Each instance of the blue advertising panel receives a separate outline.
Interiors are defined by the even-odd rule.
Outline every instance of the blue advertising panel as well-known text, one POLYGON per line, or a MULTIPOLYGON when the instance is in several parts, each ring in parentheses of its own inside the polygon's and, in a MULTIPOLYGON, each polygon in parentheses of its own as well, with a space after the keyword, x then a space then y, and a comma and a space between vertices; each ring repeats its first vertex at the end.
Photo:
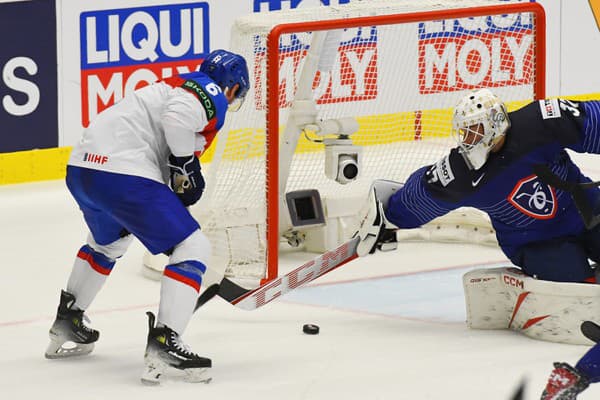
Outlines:
POLYGON ((55 0, 32 0, 12 3, 0 3, 0 44, 0 152, 10 152, 58 146, 57 76, 56 13, 55 0))
POLYGON ((87 126, 96 115, 120 99, 126 94, 140 87, 175 74, 197 70, 203 58, 209 53, 210 33, 209 3, 197 1, 192 3, 163 5, 86 11, 80 14, 80 30, 82 125, 87 126))

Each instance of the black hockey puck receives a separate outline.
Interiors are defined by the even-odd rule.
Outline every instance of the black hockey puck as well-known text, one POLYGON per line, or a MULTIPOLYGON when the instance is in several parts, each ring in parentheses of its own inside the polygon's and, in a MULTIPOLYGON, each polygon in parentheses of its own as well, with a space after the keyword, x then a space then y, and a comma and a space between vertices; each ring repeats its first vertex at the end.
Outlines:
POLYGON ((314 335, 318 334, 319 332, 319 327, 318 325, 310 324, 307 324, 303 325, 303 331, 305 334, 314 335))

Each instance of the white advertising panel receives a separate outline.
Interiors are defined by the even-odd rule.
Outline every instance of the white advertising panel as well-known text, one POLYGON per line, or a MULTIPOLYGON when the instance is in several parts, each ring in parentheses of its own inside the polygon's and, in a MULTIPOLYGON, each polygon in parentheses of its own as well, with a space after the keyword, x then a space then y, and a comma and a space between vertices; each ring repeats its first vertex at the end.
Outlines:
MULTIPOLYGON (((70 146, 78 140, 84 127, 99 112, 122 97, 125 93, 151 81, 179 72, 196 68, 203 54, 217 48, 229 48, 231 22, 236 18, 250 13, 318 6, 337 6, 351 0, 205 0, 196 2, 188 0, 92 0, 88 1, 70 0, 56 0, 58 79, 58 146, 70 146)), ((600 54, 593 50, 600 47, 600 35, 587 0, 537 0, 545 7, 547 18, 547 67, 546 92, 549 96, 582 94, 596 92, 600 86, 600 77, 595 68, 600 62, 600 54)), ((427 83, 428 72, 447 62, 444 58, 431 58, 423 73, 427 83)), ((494 67, 494 46, 510 46, 510 43, 483 43, 489 51, 490 72, 494 67)), ((462 80, 493 79, 492 75, 466 77, 457 70, 457 77, 462 80)), ((454 53, 449 49, 446 57, 461 57, 460 51, 454 53)), ((365 82, 365 95, 368 95, 368 82, 365 82)), ((472 43, 473 50, 482 44, 472 43)), ((420 43, 408 43, 409 47, 420 43)))
POLYGON ((103 0, 89 1, 63 0, 57 2, 58 13, 59 73, 59 96, 60 146, 70 146, 77 142, 84 127, 101 111, 120 99, 125 94, 141 86, 171 75, 196 69, 206 53, 218 48, 229 48, 231 22, 239 16, 256 12, 323 5, 337 5, 350 2, 346 0, 207 0, 202 1, 180 0, 167 1, 153 0, 124 1, 120 0, 103 0))

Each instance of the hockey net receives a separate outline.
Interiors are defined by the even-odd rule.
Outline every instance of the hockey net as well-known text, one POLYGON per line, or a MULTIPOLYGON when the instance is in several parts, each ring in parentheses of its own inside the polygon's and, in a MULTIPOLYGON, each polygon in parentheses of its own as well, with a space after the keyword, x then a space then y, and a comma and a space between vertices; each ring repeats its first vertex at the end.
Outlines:
MULTIPOLYGON (((402 182, 417 168, 436 162, 456 145, 451 135, 451 109, 468 90, 489 86, 513 110, 534 99, 544 97, 544 12, 539 4, 526 2, 438 0, 386 1, 375 0, 334 6, 255 14, 237 20, 232 29, 231 50, 246 56, 253 84, 241 111, 229 114, 212 152, 204 156, 207 173, 207 187, 203 200, 192 210, 211 241, 216 264, 222 266, 228 276, 271 280, 278 275, 278 253, 285 247, 295 246, 308 251, 325 251, 348 239, 358 228, 358 214, 373 179, 388 179, 402 182), (359 177, 345 184, 339 183, 325 170, 332 167, 324 142, 331 137, 349 147, 339 147, 358 163, 359 177), (304 226, 291 219, 286 194, 312 191, 313 195, 298 201, 310 223, 304 226), (314 201, 320 201, 324 219, 315 222, 314 201)), ((405 238, 494 242, 495 236, 486 216, 474 210, 460 209, 422 229, 401 233, 405 238)))

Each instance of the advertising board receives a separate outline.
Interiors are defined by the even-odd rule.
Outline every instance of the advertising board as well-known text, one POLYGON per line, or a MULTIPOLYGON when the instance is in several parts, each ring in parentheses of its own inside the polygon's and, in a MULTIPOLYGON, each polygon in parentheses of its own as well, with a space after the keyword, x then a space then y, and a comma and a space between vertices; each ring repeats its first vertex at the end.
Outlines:
POLYGON ((58 95, 57 83, 56 24, 55 1, 36 0, 27 2, 7 3, 0 3, 0 37, 4 38, 0 43, 0 153, 42 148, 49 148, 59 146, 57 113, 58 95), (10 40, 6 38, 18 38, 18 40, 10 40))

